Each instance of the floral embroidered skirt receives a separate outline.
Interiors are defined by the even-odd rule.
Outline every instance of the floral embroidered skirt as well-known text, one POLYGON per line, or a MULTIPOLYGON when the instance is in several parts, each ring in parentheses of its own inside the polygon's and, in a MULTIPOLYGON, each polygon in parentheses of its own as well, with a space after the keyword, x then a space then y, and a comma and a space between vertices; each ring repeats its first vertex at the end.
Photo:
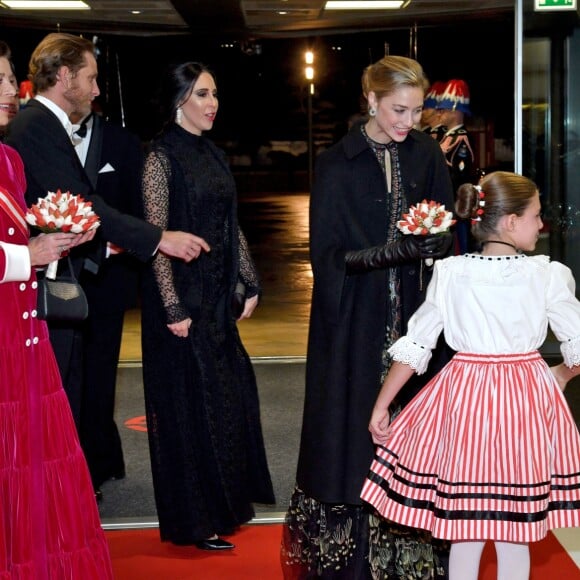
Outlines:
POLYGON ((429 533, 392 524, 372 514, 368 506, 324 504, 306 496, 300 489, 296 488, 292 496, 284 527, 281 551, 281 563, 285 580, 300 580, 318 578, 338 580, 382 580, 388 578, 404 578, 410 580, 442 580, 447 577, 449 547, 447 543, 432 539, 429 533))

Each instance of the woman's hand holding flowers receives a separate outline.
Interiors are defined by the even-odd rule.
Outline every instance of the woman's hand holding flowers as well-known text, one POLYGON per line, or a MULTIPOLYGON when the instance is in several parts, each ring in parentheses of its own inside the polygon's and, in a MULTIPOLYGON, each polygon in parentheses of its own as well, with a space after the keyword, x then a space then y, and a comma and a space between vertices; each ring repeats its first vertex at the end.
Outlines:
POLYGON ((411 240, 415 237, 422 238, 428 237, 432 239, 429 242, 423 249, 428 254, 420 256, 426 260, 425 261, 428 266, 431 266, 434 258, 439 258, 445 255, 451 247, 452 237, 448 230, 457 222, 453 218, 452 212, 446 210, 444 205, 434 201, 423 200, 422 202, 409 208, 409 212, 403 215, 403 219, 398 222, 397 227, 404 234, 411 234, 411 240), (435 243, 438 237, 440 244, 435 243))
POLYGON ((99 218, 92 209, 91 202, 86 202, 81 196, 73 195, 69 192, 63 193, 58 189, 57 192, 49 192, 45 198, 39 198, 37 203, 30 207, 25 217, 26 221, 48 235, 47 239, 37 235, 40 240, 36 242, 31 241, 32 246, 31 255, 31 260, 40 260, 39 265, 49 264, 45 277, 55 279, 58 259, 72 247, 91 240, 94 236, 96 228, 100 225, 99 218), (44 263, 47 254, 51 254, 53 258, 44 263))
POLYGON ((446 254, 452 242, 452 235, 446 232, 445 234, 414 236, 405 236, 398 240, 382 245, 360 250, 348 251, 345 255, 345 262, 347 273, 352 274, 362 273, 378 269, 387 268, 422 259, 438 258, 446 254))
POLYGON ((90 240, 94 237, 96 231, 92 230, 83 234, 62 233, 46 234, 42 233, 35 237, 30 238, 28 246, 32 267, 37 267, 44 266, 59 259, 63 253, 67 251, 71 248, 90 240))
POLYGON ((446 255, 452 243, 453 237, 450 232, 446 232, 439 234, 429 234, 418 236, 406 236, 401 241, 402 245, 407 248, 410 256, 408 260, 419 259, 430 259, 442 257, 446 255))
POLYGON ((411 234, 389 243, 361 250, 353 250, 345 253, 345 265, 348 274, 354 274, 401 265, 405 263, 423 259, 429 264, 433 259, 445 256, 449 250, 453 241, 452 234, 447 230, 456 222, 452 218, 451 212, 447 212, 444 205, 424 200, 420 205, 411 207, 408 214, 403 214, 403 219, 397 223, 399 230, 405 234, 411 234))

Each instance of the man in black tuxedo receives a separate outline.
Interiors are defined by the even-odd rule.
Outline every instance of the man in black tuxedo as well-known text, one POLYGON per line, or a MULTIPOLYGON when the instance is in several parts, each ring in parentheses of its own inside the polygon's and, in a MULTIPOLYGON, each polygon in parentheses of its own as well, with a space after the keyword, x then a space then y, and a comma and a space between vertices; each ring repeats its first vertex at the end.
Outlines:
MULTIPOLYGON (((100 496, 100 487, 106 480, 124 478, 125 468, 121 439, 114 419, 116 380, 125 311, 137 305, 140 261, 124 252, 112 254, 102 262, 96 275, 83 277, 83 285, 89 305, 89 315, 83 326, 83 382, 80 422, 80 437, 96 493, 100 496)), ((75 149, 96 192, 109 205, 126 214, 141 216, 141 178, 143 152, 140 140, 125 128, 105 120, 100 114, 91 113, 83 120, 72 115, 75 149), (74 124, 82 120, 78 129, 74 124)))
MULTIPOLYGON (((92 102, 100 93, 97 83, 98 70, 93 44, 87 39, 64 33, 51 33, 42 40, 33 52, 29 64, 29 75, 35 95, 11 122, 7 128, 6 142, 19 152, 24 162, 27 181, 26 199, 29 204, 57 189, 80 195, 92 203, 93 209, 100 217, 101 225, 91 246, 71 250, 73 266, 82 283, 87 276, 95 274, 113 247, 123 248, 127 253, 143 262, 147 261, 158 251, 188 261, 196 259, 202 251, 209 251, 209 247, 203 239, 189 233, 164 230, 165 224, 154 225, 119 211, 106 203, 104 199, 95 194, 95 189, 75 151, 73 129, 69 116, 75 114, 84 118, 91 110, 92 102)), ((51 340, 68 397, 78 427, 80 420, 83 374, 82 325, 50 323, 49 327, 51 340)))

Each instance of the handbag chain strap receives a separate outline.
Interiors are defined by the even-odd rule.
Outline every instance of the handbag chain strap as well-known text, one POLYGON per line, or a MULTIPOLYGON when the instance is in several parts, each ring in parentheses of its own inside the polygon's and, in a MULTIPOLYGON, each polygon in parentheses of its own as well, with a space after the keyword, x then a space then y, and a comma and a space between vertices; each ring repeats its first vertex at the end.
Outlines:
POLYGON ((66 257, 67 263, 68 263, 68 267, 70 274, 70 278, 76 282, 78 282, 73 268, 72 261, 70 257, 70 253, 68 253, 66 257))

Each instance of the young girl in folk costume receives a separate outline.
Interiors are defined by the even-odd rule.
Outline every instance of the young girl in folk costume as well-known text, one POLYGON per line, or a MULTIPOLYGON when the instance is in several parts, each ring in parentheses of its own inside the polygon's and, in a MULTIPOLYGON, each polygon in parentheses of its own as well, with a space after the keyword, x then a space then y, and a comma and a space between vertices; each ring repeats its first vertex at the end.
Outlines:
POLYGON ((498 558, 498 579, 527 580, 530 569, 528 543, 542 540, 550 529, 580 525, 580 436, 562 392, 570 379, 580 373, 580 303, 575 296, 575 283, 569 268, 542 255, 526 256, 520 252, 534 250, 542 224, 538 189, 530 179, 508 172, 492 172, 477 185, 465 184, 459 188, 456 209, 457 217, 472 218, 472 232, 482 245, 482 251, 437 261, 425 302, 409 321, 408 332, 389 348, 394 360, 373 409, 369 429, 378 448, 361 496, 388 520, 430 531, 434 537, 452 541, 449 580, 476 580, 485 540, 493 540, 498 558), (442 329, 448 344, 458 352, 390 425, 389 404, 413 373, 423 373, 442 329), (550 369, 537 350, 546 339, 548 324, 560 344, 564 362, 550 369))

